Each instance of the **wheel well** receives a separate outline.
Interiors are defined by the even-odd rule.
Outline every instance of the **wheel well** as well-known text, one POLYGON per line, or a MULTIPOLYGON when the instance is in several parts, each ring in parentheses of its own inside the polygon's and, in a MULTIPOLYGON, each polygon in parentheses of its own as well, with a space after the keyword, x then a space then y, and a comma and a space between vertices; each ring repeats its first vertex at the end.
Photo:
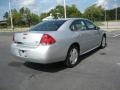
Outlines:
POLYGON ((79 54, 80 52, 80 45, 78 43, 74 43, 69 47, 71 48, 73 46, 77 46, 78 48, 79 54))

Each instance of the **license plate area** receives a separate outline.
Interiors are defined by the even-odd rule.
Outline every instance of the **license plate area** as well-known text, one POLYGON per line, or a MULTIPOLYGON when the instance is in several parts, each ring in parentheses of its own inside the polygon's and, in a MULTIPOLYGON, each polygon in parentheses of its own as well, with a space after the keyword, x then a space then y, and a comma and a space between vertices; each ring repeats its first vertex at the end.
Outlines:
POLYGON ((27 51, 25 50, 19 50, 19 56, 21 57, 25 57, 26 59, 27 55, 27 51))

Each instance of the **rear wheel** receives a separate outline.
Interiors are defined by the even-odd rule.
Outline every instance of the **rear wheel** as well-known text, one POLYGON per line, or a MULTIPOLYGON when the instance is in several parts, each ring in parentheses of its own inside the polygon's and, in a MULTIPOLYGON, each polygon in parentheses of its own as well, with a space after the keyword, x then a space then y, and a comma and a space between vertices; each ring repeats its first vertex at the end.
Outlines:
POLYGON ((102 39, 101 43, 100 48, 105 48, 107 44, 106 43, 106 36, 103 36, 102 39))
POLYGON ((67 57, 65 61, 65 65, 69 68, 70 68, 74 67, 77 63, 79 58, 79 51, 77 46, 75 45, 71 47, 68 52, 67 57))

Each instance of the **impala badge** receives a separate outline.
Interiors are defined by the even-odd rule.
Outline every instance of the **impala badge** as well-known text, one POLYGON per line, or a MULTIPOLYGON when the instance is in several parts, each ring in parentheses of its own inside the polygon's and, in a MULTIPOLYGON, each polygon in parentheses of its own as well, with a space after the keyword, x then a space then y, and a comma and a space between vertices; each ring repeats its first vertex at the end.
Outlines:
POLYGON ((23 37, 23 39, 26 39, 26 37, 23 37))
POLYGON ((22 34, 25 35, 29 35, 26 33, 22 34))

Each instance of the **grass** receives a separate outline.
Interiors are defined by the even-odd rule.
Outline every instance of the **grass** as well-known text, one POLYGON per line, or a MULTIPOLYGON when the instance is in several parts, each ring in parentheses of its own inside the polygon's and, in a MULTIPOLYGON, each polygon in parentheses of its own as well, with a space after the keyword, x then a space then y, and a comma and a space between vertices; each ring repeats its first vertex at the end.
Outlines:
POLYGON ((15 29, 7 28, 0 28, 0 32, 18 32, 27 31, 29 29, 27 28, 13 28, 15 29))

